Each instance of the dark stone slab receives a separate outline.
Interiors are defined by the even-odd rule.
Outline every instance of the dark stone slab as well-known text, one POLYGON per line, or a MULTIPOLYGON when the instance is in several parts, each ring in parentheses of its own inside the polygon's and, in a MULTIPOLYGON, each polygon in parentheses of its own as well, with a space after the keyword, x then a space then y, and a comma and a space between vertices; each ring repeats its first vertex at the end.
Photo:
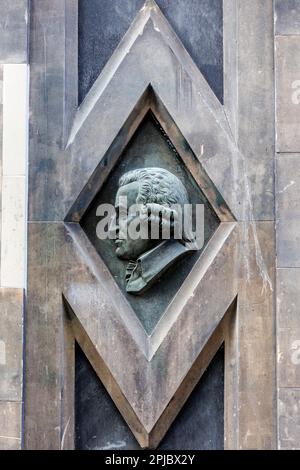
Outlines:
MULTIPOLYGON (((222 0, 157 0, 157 3, 210 85, 221 102, 223 99, 223 19, 222 0)), ((145 0, 79 0, 79 101, 82 101, 129 27, 137 13, 144 6, 145 0)))
POLYGON ((300 4, 299 0, 275 0, 275 34, 279 35, 300 34, 300 4))
POLYGON ((97 224, 101 219, 95 215, 99 204, 109 203, 114 205, 119 179, 126 172, 137 168, 156 167, 167 169, 181 180, 188 191, 190 201, 193 205, 198 204, 205 204, 205 246, 219 225, 219 220, 206 198, 184 165, 181 159, 170 146, 152 117, 148 115, 139 128, 121 157, 119 162, 110 175, 104 187, 100 192, 82 219, 81 225, 101 257, 107 265, 121 289, 142 323, 147 333, 151 333, 167 306, 178 290, 201 254, 202 250, 185 256, 174 265, 148 290, 140 296, 136 296, 126 293, 125 274, 128 261, 119 260, 115 253, 115 245, 114 240, 101 240, 97 238, 96 229, 97 224))
POLYGON ((0 62, 5 63, 27 63, 27 35, 28 13, 28 0, 0 0, 0 7, 1 11, 0 22, 0 62))
MULTIPOLYGON (((222 449, 224 440, 224 349, 221 348, 211 363, 209 367, 197 385, 160 445, 158 449, 167 450, 185 450, 192 449, 207 450, 222 449)), ((136 450, 140 448, 136 440, 89 363, 78 345, 76 349, 75 421, 76 431, 76 449, 136 450)))

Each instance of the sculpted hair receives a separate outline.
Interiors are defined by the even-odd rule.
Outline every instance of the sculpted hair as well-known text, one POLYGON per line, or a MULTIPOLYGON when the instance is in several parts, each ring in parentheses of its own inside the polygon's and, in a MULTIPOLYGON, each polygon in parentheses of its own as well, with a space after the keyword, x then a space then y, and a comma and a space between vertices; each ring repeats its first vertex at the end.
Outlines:
POLYGON ((188 194, 182 182, 174 175, 165 169, 152 167, 152 168, 137 169, 128 172, 121 177, 119 181, 119 188, 133 182, 138 182, 139 188, 136 204, 145 205, 145 210, 141 215, 144 220, 162 226, 170 226, 173 232, 177 234, 176 238, 186 242, 190 242, 195 238, 190 234, 181 229, 177 231, 179 221, 182 228, 183 216, 182 209, 184 205, 189 203, 188 194))
POLYGON ((127 172, 119 179, 119 188, 133 182, 139 182, 139 191, 136 203, 145 205, 153 203, 171 207, 171 205, 178 204, 182 206, 188 203, 188 194, 182 182, 174 175, 165 169, 159 168, 147 168, 143 169, 138 169, 127 172))

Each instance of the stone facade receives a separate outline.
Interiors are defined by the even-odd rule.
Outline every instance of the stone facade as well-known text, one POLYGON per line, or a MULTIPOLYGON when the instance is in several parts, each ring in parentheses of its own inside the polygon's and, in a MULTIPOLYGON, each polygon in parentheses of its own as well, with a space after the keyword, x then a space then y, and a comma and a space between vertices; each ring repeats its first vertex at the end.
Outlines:
MULTIPOLYGON (((1 0, 0 5, 5 14, 0 24, 0 127, 1 243, 0 272, 0 449, 57 449, 74 447, 74 336, 142 447, 157 446, 222 343, 225 343, 225 447, 231 449, 300 449, 300 234, 300 137, 300 8, 298 0, 223 0, 224 39, 224 97, 219 78, 214 83, 212 68, 204 70, 209 86, 198 69, 198 56, 192 60, 153 1, 124 3, 128 16, 131 8, 140 15, 111 59, 107 48, 104 62, 109 60, 101 75, 92 66, 88 77, 78 67, 78 10, 76 0, 31 1, 30 13, 26 0, 11 2, 1 0), (221 223, 208 248, 181 291, 185 300, 178 303, 169 310, 152 336, 146 335, 102 263, 81 232, 78 221, 97 193, 109 171, 149 110, 154 113, 196 180, 218 212, 221 223), (30 100, 28 104, 28 41, 30 23, 30 100), (142 383, 147 383, 148 401, 144 401, 142 383), (113 331, 114 351, 106 335, 113 331), (111 302, 105 291, 113 292, 115 301, 111 302), (26 297, 26 321, 24 330, 24 297, 26 297), (29 173, 27 169, 27 147, 29 141, 29 173), (83 76, 78 97, 78 77, 83 76), (26 129, 30 109, 30 132, 26 129), (161 100, 154 99, 153 88, 161 100), (193 163, 192 153, 200 164, 193 163), (23 371, 24 353, 27 365, 23 371), (186 345, 183 332, 190 341, 186 345), (99 320, 103 330, 96 328, 99 320), (87 93, 87 99, 77 107, 87 93)), ((176 0, 176 7, 169 19, 180 38, 180 0, 176 0)), ((186 31, 181 38, 193 56, 186 31)), ((128 18, 118 24, 120 36, 128 18)), ((211 3, 203 1, 203 9, 211 3)), ((82 46, 79 53, 89 50, 82 46)))
POLYGON ((300 141, 299 137, 300 105, 300 5, 296 0, 279 1, 275 0, 275 51, 276 99, 276 203, 277 261, 276 265, 277 279, 277 375, 278 397, 278 449, 300 449, 300 318, 299 314, 300 298, 300 183, 300 141))
POLYGON ((28 67, 27 63, 28 9, 27 0, 18 0, 14 2, 1 0, 0 45, 0 186, 1 197, 0 220, 0 310, 1 314, 0 329, 0 449, 18 449, 22 448, 23 394, 23 335, 24 313, 24 296, 26 267, 26 204, 28 124, 28 67))

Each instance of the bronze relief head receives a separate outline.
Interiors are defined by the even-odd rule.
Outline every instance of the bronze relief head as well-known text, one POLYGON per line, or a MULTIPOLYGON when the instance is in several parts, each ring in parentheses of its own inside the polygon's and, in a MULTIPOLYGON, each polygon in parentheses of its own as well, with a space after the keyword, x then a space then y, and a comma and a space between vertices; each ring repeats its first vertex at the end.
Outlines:
POLYGON ((126 274, 127 284, 127 291, 137 295, 149 288, 179 257, 192 249, 186 246, 186 241, 191 241, 191 237, 187 234, 185 230, 181 230, 181 235, 174 237, 174 233, 179 227, 178 223, 179 219, 182 227, 183 208, 189 203, 187 191, 177 176, 162 168, 144 168, 130 171, 122 176, 119 181, 119 186, 115 201, 116 214, 109 229, 115 233, 116 255, 121 259, 130 260, 126 274), (132 235, 132 227, 141 232, 139 237, 132 235))

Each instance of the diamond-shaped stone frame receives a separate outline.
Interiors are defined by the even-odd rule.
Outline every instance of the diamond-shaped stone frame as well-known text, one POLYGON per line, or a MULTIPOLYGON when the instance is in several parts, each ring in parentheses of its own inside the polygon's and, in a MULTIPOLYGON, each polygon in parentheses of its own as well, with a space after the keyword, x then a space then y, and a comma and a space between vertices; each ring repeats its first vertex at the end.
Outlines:
MULTIPOLYGON (((235 150, 225 115, 222 107, 154 2, 150 1, 141 11, 123 40, 77 112, 67 144, 67 152, 71 152, 74 162, 81 161, 83 153, 89 166, 95 161, 95 168, 82 174, 80 185, 82 189, 65 218, 65 229, 71 242, 69 258, 76 264, 76 276, 70 270, 63 288, 64 299, 72 321, 75 336, 141 445, 145 447, 157 445, 194 386, 190 376, 220 322, 236 298, 236 291, 232 283, 237 236, 235 218, 204 167, 211 168, 211 161, 225 163, 235 150), (151 335, 146 333, 103 262, 79 225, 81 217, 98 192, 143 118, 151 110, 217 214, 221 223, 151 335), (218 293, 212 304, 209 294, 211 278, 218 293), (154 57, 152 46, 158 52, 154 57), (186 389, 185 393, 179 392, 182 387, 186 389)), ((214 342, 213 350, 218 348, 219 342, 214 342)))
MULTIPOLYGON (((204 170, 200 162, 195 160, 195 156, 187 144, 183 136, 157 95, 155 93, 151 85, 149 85, 128 118, 122 130, 115 139, 105 155, 105 178, 107 178, 121 155, 131 137, 150 110, 161 125, 163 130, 171 141, 183 162, 194 177, 197 183, 206 196, 221 221, 219 226, 205 248, 203 253, 166 310, 151 335, 147 335, 130 305, 124 299, 124 305, 120 313, 124 318, 125 323, 148 360, 152 358, 159 346, 164 336, 162 330, 169 329, 180 313, 180 303, 177 299, 185 296, 186 287, 194 285, 192 279, 195 275, 194 271, 201 271, 203 275, 218 252, 215 245, 226 240, 235 226, 234 219, 224 200, 204 170)), ((78 223, 94 198, 101 189, 106 180, 103 176, 103 167, 100 163, 73 205, 65 220, 68 229, 85 255, 86 260, 94 259, 90 269, 97 270, 103 270, 105 265, 101 258, 97 261, 97 252, 78 223)), ((118 291, 118 297, 122 296, 122 292, 111 275, 111 283, 114 287, 114 291, 118 291)))

